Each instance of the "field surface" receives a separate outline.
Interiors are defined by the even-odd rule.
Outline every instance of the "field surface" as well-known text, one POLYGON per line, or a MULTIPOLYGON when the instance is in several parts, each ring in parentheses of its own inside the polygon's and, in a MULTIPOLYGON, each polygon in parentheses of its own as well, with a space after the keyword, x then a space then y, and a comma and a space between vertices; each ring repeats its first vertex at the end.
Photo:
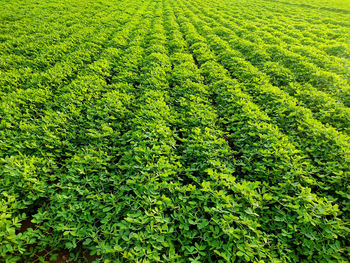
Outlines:
POLYGON ((0 0, 0 262, 251 262, 255 263, 282 262, 350 262, 350 179, 350 0, 127 0, 0 0))

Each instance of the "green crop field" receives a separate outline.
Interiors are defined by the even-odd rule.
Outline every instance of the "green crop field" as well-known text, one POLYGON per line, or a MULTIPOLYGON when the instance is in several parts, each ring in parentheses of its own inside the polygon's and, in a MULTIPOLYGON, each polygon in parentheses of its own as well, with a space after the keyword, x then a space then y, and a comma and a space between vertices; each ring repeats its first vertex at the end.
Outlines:
POLYGON ((296 262, 325 263, 348 263, 350 259, 350 0, 20 0, 0 0, 0 262, 136 262, 141 263, 164 262, 221 263, 232 262, 273 263, 296 262))

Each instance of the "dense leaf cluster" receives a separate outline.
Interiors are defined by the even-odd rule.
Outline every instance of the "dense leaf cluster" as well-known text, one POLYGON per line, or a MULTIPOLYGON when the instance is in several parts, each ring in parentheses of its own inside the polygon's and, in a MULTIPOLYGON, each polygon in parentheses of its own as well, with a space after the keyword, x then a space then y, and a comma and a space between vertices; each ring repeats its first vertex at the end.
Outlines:
POLYGON ((262 0, 235 1, 229 0, 159 0, 155 1, 83 0, 26 1, 10 0, 3 3, 0 14, 0 262, 51 262, 66 256, 72 262, 345 262, 349 260, 350 167, 350 85, 349 12, 344 5, 319 2, 307 3, 303 0, 276 1, 262 0))

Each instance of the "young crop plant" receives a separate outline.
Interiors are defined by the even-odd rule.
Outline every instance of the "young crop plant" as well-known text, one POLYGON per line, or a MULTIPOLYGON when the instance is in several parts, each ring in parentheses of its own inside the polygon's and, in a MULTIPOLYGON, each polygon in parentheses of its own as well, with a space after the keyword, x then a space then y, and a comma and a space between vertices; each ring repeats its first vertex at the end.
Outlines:
POLYGON ((350 257, 350 47, 350 0, 277 0, 130 0, 41 0, 0 0, 0 263, 54 263, 185 262, 200 263, 346 263, 350 257))

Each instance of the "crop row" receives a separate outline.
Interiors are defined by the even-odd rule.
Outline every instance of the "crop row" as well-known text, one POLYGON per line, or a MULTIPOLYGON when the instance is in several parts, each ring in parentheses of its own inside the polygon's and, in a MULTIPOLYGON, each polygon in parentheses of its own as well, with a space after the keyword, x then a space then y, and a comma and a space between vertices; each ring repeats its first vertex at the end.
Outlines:
MULTIPOLYGON (((345 106, 334 98, 327 92, 315 89, 315 87, 323 87, 330 86, 335 93, 338 93, 342 100, 347 103, 348 97, 346 87, 348 87, 346 83, 343 79, 335 75, 331 78, 329 72, 324 71, 323 78, 319 70, 314 70, 316 73, 314 79, 317 85, 308 77, 301 81, 298 76, 309 76, 313 73, 306 70, 301 65, 303 58, 296 55, 286 55, 287 51, 275 45, 270 47, 267 45, 257 45, 248 41, 235 36, 234 32, 226 27, 216 26, 217 23, 213 22, 215 26, 212 31, 229 42, 230 47, 234 48, 234 56, 241 57, 250 62, 265 74, 271 83, 283 89, 303 103, 312 110, 316 118, 327 124, 331 124, 339 130, 348 133, 348 123, 350 119, 350 115, 349 108, 345 106), (270 54, 266 51, 271 50, 280 50, 280 54, 275 53, 270 54), (290 66, 286 69, 281 63, 283 61, 290 66)), ((229 28, 235 27, 231 23, 229 28)))
MULTIPOLYGON (((279 185, 275 194, 278 196, 285 191, 300 191, 300 193, 294 193, 280 199, 291 201, 298 195, 307 202, 310 203, 307 199, 312 196, 317 200, 318 198, 316 194, 306 194, 311 189, 302 187, 301 184, 311 184, 311 187, 315 182, 309 176, 312 171, 308 170, 308 161, 292 144, 288 143, 288 138, 279 132, 276 126, 269 124, 270 120, 267 116, 260 112, 256 106, 250 102, 251 98, 242 92, 236 82, 231 79, 223 67, 215 62, 215 55, 211 53, 209 47, 205 45, 205 41, 201 35, 195 33, 195 28, 188 25, 189 31, 186 36, 192 46, 193 51, 200 65, 203 63, 203 74, 207 74, 207 78, 214 89, 217 100, 216 105, 222 105, 223 117, 222 123, 227 127, 227 131, 232 134, 233 145, 237 144, 236 149, 238 150, 242 168, 237 174, 241 175, 246 179, 250 178, 254 181, 259 179, 263 181, 263 185, 272 180, 269 193, 276 191, 276 184, 279 185), (278 164, 277 160, 284 162, 291 162, 294 164, 278 164), (234 109, 230 109, 235 103, 239 104, 234 109), (271 151, 266 150, 270 147, 266 146, 271 144, 271 151), (222 96, 225 101, 219 101, 222 96), (280 171, 284 165, 285 171, 280 171), (271 170, 271 176, 266 172, 271 170), (247 115, 250 120, 243 117, 247 115), (250 143, 252 148, 247 148, 250 143), (253 127, 258 130, 255 133, 253 127), (284 176, 282 179, 277 176, 284 176), (243 129, 245 125, 248 129, 243 129), (253 138, 257 136, 259 140, 253 138), (276 183, 281 181, 286 183, 276 183), (257 162, 261 159, 261 163, 257 162)), ((273 231, 279 229, 279 221, 273 223, 269 219, 264 217, 261 224, 269 231, 273 231)), ((301 213, 300 204, 284 204, 289 209, 295 209, 294 213, 301 213)), ((294 220, 291 212, 287 214, 285 206, 281 211, 286 215, 285 220, 294 220)), ((319 205, 323 206, 325 199, 319 198, 319 205)), ((307 247, 304 252, 309 253, 312 247, 307 247)), ((176 13, 181 13, 181 8, 185 9, 182 5, 180 9, 176 9, 176 13)), ((295 240, 296 236, 291 234, 290 237, 295 240)), ((299 243, 304 244, 309 243, 305 241, 299 243)), ((273 214, 280 214, 274 210, 273 214)), ((278 247, 284 246, 281 244, 275 246, 278 247)), ((186 17, 191 17, 187 13, 186 17)), ((263 213, 268 213, 265 209, 263 213)), ((285 253, 282 257, 289 253, 285 253)))
POLYGON ((342 46, 346 39, 341 39, 333 45, 329 44, 333 39, 345 36, 347 32, 335 26, 334 28, 327 28, 316 34, 318 35, 309 36, 310 32, 310 25, 305 21, 299 22, 297 25, 295 21, 280 21, 285 16, 278 16, 278 19, 273 17, 273 23, 271 23, 271 18, 267 18, 267 13, 271 16, 275 15, 274 12, 269 12, 263 9, 259 12, 261 13, 260 17, 254 12, 237 12, 236 8, 231 11, 229 6, 218 9, 216 4, 216 9, 210 8, 215 14, 215 18, 219 20, 225 19, 234 22, 229 25, 240 37, 249 40, 259 40, 259 44, 266 42, 269 44, 277 44, 285 47, 289 50, 299 54, 303 56, 303 60, 313 63, 327 70, 347 75, 349 74, 344 57, 346 53, 342 53, 342 46), (313 40, 327 33, 329 34, 319 40, 324 45, 328 45, 330 50, 332 46, 339 46, 339 52, 334 52, 340 57, 333 56, 325 51, 319 49, 320 43, 315 44, 313 40), (231 16, 234 12, 235 16, 231 16))
MULTIPOLYGON (((200 16, 212 25, 217 25, 216 32, 224 37, 229 36, 229 42, 232 47, 236 49, 238 53, 242 52, 246 58, 256 65, 266 70, 269 75, 273 78, 280 72, 268 72, 272 61, 283 72, 282 74, 288 71, 290 79, 284 79, 287 83, 294 80, 303 84, 308 83, 319 89, 332 93, 345 103, 348 103, 349 97, 349 87, 344 77, 328 71, 332 66, 327 63, 327 71, 321 69, 309 62, 304 62, 304 56, 299 55, 292 52, 281 45, 278 37, 273 38, 273 44, 265 43, 258 35, 262 30, 256 30, 254 36, 250 36, 247 41, 244 36, 252 34, 247 30, 242 30, 242 26, 237 26, 236 23, 232 23, 228 18, 224 19, 222 14, 212 13, 205 12, 205 8, 201 8, 200 12, 203 13, 204 10, 205 15, 201 14, 200 16), (238 30, 240 37, 234 32, 238 30), (267 61, 268 63, 264 65, 267 61)), ((338 63, 333 66, 336 68, 340 68, 342 64, 338 63)), ((344 74, 348 74, 348 70, 345 66, 343 70, 344 74)))
MULTIPOLYGON (((45 87, 53 82, 60 83, 65 83, 65 80, 69 78, 82 68, 84 63, 88 63, 92 59, 93 55, 99 52, 107 42, 115 30, 125 23, 130 15, 126 15, 124 19, 116 19, 114 18, 124 12, 117 10, 110 13, 102 19, 95 18, 94 22, 90 27, 86 27, 67 38, 64 41, 51 46, 45 47, 45 52, 39 51, 30 56, 30 62, 26 62, 18 68, 12 66, 10 70, 6 70, 0 75, 1 93, 6 93, 15 90, 17 87, 24 88, 36 86, 45 87), (96 27, 96 23, 100 23, 100 27, 96 27)), ((39 43, 33 42, 37 49, 42 48, 39 43)))
POLYGON ((343 172, 347 170, 349 158, 349 140, 347 136, 337 132, 334 128, 322 125, 319 121, 315 120, 310 110, 298 105, 298 101, 294 99, 277 87, 271 85, 265 75, 260 73, 257 69, 248 62, 236 56, 236 54, 225 41, 212 33, 211 29, 189 11, 187 15, 191 17, 198 28, 202 30, 200 33, 210 40, 210 46, 219 57, 219 61, 229 70, 230 74, 241 82, 243 90, 253 96, 254 101, 268 113, 272 120, 281 130, 287 134, 308 154, 320 173, 322 179, 337 184, 341 188, 335 187, 338 191, 346 188, 347 175, 346 177, 343 172))
MULTIPOLYGON (((344 92, 337 89, 347 86, 345 68, 337 65, 341 57, 327 56, 324 51, 317 56, 317 49, 309 49, 308 62, 300 61, 305 48, 290 48, 297 37, 291 28, 277 38, 272 35, 285 30, 278 22, 264 27, 272 36, 265 34, 257 27, 273 14, 281 13, 281 20, 296 23, 295 10, 301 10, 298 6, 284 9, 280 13, 266 0, 242 4, 224 0, 211 2, 195 0, 124 1, 106 0, 98 2, 88 1, 82 6, 80 0, 71 1, 64 9, 65 0, 51 2, 25 3, 24 13, 37 4, 40 8, 32 10, 33 14, 46 7, 48 13, 54 7, 64 14, 57 22, 68 20, 73 23, 62 30, 63 36, 58 38, 55 21, 47 38, 25 38, 22 43, 34 48, 16 48, 16 39, 35 28, 41 33, 47 32, 39 22, 19 28, 28 19, 18 15, 14 34, 10 33, 10 27, 0 24, 0 44, 7 48, 0 56, 11 62, 11 51, 16 51, 11 64, 1 64, 0 138, 0 187, 1 205, 0 228, 0 254, 6 262, 55 260, 59 254, 67 254, 72 262, 102 261, 113 262, 346 262, 348 256, 347 245, 349 233, 349 161, 350 144, 347 125, 349 113, 344 92), (266 3, 266 12, 256 12, 254 23, 243 22, 255 15, 234 13, 239 6, 252 10, 266 3), (327 88, 312 81, 313 71, 318 71, 327 88), (80 10, 76 18, 72 17, 73 10, 80 10), (301 79, 301 71, 307 71, 305 79, 301 79), (325 113, 334 107, 333 113, 325 113), (317 57, 319 62, 311 63, 317 57)), ((316 40, 317 32, 312 30, 309 36, 316 41, 326 40, 336 29, 316 40)), ((330 24, 344 31, 345 26, 330 17, 330 24)), ((299 22, 309 25, 303 13, 299 22)), ((55 12, 46 19, 52 20, 58 16, 55 12)))
MULTIPOLYGON (((58 82, 56 86, 48 86, 50 88, 20 89, 12 93, 12 97, 2 103, 2 143, 1 162, 2 170, 1 184, 4 215, 1 226, 1 254, 8 254, 8 260, 17 261, 22 253, 24 258, 29 258, 54 249, 62 248, 61 243, 69 249, 77 245, 66 237, 59 221, 60 215, 54 207, 59 204, 58 199, 66 203, 65 194, 58 194, 64 189, 71 189, 68 180, 74 178, 76 182, 80 177, 68 176, 74 173, 74 167, 80 167, 83 162, 79 163, 79 157, 91 163, 95 155, 102 154, 102 161, 105 157, 100 147, 110 136, 118 134, 118 122, 115 122, 114 133, 107 121, 114 122, 116 118, 123 118, 122 114, 126 111, 123 107, 123 101, 129 101, 128 96, 123 99, 108 83, 108 72, 112 62, 116 60, 121 52, 119 43, 130 34, 131 29, 138 26, 140 17, 145 9, 147 2, 138 11, 135 1, 130 8, 130 16, 133 20, 127 23, 125 28, 117 33, 111 32, 103 40, 110 39, 107 46, 101 49, 101 53, 93 53, 90 64, 86 61, 78 75, 73 75, 69 83, 58 82), (35 228, 23 229, 20 223, 24 218, 37 224, 35 228), (91 159, 84 155, 91 150, 91 159), (139 14, 133 18, 132 14, 137 10, 139 14), (103 129, 101 135, 97 129, 103 129), (51 220, 55 220, 56 224, 51 224, 51 220), (36 246, 27 246, 34 243, 36 246), (63 242, 66 238, 69 242, 63 242)), ((93 188, 98 187, 95 180, 100 180, 100 174, 93 181, 96 185, 91 183, 93 188)), ((96 162, 90 170, 94 170, 100 165, 96 162)), ((95 42, 99 42, 99 35, 95 35, 95 42)), ((82 54, 75 59, 85 59, 82 54)), ((107 149, 112 148, 106 144, 107 149)))
POLYGON ((262 1, 254 1, 254 5, 239 4, 231 5, 227 2, 223 1, 216 1, 215 5, 207 4, 210 6, 219 9, 225 13, 233 13, 242 19, 235 21, 239 24, 246 25, 248 19, 253 30, 252 24, 267 31, 259 32, 259 34, 270 32, 279 37, 282 42, 297 44, 301 42, 303 45, 310 46, 322 52, 326 52, 328 55, 343 58, 349 56, 349 50, 346 44, 348 31, 347 16, 338 16, 333 13, 317 13, 313 15, 313 19, 310 19, 310 14, 301 9, 296 11, 289 12, 288 8, 280 4, 281 11, 276 6, 272 7, 270 1, 262 1), (255 12, 239 12, 243 10, 255 12), (266 23, 268 20, 270 23, 266 23))
MULTIPOLYGON (((284 55, 288 55, 292 57, 303 58, 301 61, 296 60, 294 63, 300 62, 301 68, 310 71, 318 69, 311 64, 309 63, 316 63, 328 71, 334 71, 335 73, 342 74, 348 77, 349 73, 343 59, 331 56, 319 50, 313 46, 312 47, 304 47, 304 45, 299 44, 300 40, 300 36, 289 37, 286 41, 281 32, 287 32, 288 28, 281 28, 270 30, 260 26, 265 22, 261 21, 260 23, 254 24, 245 20, 240 20, 237 18, 232 16, 229 11, 225 11, 217 12, 219 11, 209 12, 206 8, 202 8, 200 11, 208 15, 235 32, 233 35, 238 34, 240 38, 254 42, 263 46, 266 50, 266 52, 278 52, 274 50, 279 48, 284 50, 284 55), (308 63, 304 62, 308 57, 309 55, 308 63), (270 51, 271 45, 274 49, 270 51)), ((346 32, 339 32, 338 35, 346 34, 346 32)), ((292 32, 296 32, 295 28, 292 32)))

